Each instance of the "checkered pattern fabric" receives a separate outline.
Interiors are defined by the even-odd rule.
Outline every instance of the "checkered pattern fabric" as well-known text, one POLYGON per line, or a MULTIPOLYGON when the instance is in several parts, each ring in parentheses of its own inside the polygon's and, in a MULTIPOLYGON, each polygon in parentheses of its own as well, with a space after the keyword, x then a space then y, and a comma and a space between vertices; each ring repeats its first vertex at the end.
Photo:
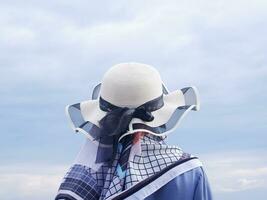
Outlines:
POLYGON ((125 166, 125 173, 123 177, 120 176, 117 171, 121 154, 121 152, 118 148, 117 154, 112 165, 110 167, 106 162, 96 171, 88 167, 77 164, 74 164, 66 175, 59 189, 58 199, 60 199, 60 191, 68 190, 74 193, 83 199, 87 200, 92 199, 104 200, 111 196, 127 189, 139 182, 157 173, 178 160, 190 157, 190 155, 185 153, 179 148, 175 146, 168 146, 161 137, 157 137, 152 135, 144 135, 141 139, 140 143, 141 147, 141 150, 139 154, 135 154, 132 158, 128 157, 128 161, 125 166))
POLYGON ((70 170, 66 175, 63 182, 60 187, 61 190, 67 190, 71 191, 84 198, 85 199, 98 200, 99 198, 100 189, 98 185, 97 179, 94 173, 92 173, 90 169, 80 165, 73 165, 70 170))

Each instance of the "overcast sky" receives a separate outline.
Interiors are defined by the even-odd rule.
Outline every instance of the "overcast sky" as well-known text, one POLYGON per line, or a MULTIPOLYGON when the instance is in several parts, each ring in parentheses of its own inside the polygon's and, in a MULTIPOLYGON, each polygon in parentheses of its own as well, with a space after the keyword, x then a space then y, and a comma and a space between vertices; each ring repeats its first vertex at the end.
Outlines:
POLYGON ((150 0, 134 1, 71 1, 67 0, 51 1, 1 1, 0 10, 0 117, 1 131, 0 150, 0 198, 7 200, 53 199, 61 179, 72 162, 84 140, 84 135, 74 133, 69 126, 64 110, 65 106, 90 98, 93 86, 100 81, 104 72, 114 64, 132 61, 154 65, 158 70, 170 91, 192 85, 199 89, 201 101, 201 111, 189 113, 176 131, 171 134, 168 139, 171 144, 177 144, 186 151, 200 157, 204 164, 215 196, 217 200, 256 199, 267 199, 267 109, 266 105, 267 95, 267 2, 263 0, 245 1, 215 0, 185 0, 155 1, 150 0))

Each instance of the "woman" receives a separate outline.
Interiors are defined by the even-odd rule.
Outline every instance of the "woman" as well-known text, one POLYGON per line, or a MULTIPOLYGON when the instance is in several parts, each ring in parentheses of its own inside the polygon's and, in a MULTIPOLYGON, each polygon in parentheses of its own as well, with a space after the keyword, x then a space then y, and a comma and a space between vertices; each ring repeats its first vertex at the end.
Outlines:
POLYGON ((164 85, 158 72, 151 66, 138 63, 123 63, 111 67, 105 74, 101 83, 94 88, 92 99, 68 106, 66 110, 73 129, 77 132, 84 133, 87 137, 86 141, 72 166, 61 183, 56 199, 75 199, 79 200, 90 199, 96 200, 127 199, 142 199, 151 200, 162 199, 197 200, 212 200, 209 184, 201 163, 196 157, 184 152, 178 146, 168 146, 164 140, 170 132, 174 131, 183 117, 191 110, 199 110, 199 102, 196 87, 189 87, 169 93, 164 85))

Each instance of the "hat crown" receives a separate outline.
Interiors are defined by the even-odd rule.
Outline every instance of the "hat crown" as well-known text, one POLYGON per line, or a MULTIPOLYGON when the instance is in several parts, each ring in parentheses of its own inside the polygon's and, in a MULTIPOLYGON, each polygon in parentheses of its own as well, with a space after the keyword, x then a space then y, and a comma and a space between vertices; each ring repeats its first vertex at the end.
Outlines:
POLYGON ((117 106, 124 107, 136 107, 146 102, 156 98, 162 95, 162 81, 159 72, 153 67, 149 65, 138 63, 122 63, 113 66, 105 73, 102 82, 100 92, 100 96, 107 101, 117 106))

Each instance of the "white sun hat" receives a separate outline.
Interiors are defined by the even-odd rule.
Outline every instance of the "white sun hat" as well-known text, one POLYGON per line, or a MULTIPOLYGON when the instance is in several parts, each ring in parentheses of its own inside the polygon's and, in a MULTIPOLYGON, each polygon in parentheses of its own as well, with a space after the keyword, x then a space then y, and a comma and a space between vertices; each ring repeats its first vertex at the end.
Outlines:
POLYGON ((118 141, 127 135, 142 131, 155 135, 163 137, 174 130, 178 125, 183 117, 191 110, 199 110, 200 105, 197 88, 193 86, 184 88, 169 92, 162 81, 159 72, 153 67, 149 65, 138 63, 121 63, 110 68, 105 74, 101 82, 93 89, 92 99, 80 102, 66 107, 66 113, 71 123, 72 128, 77 132, 84 133, 87 137, 96 142, 101 146, 110 146, 114 143, 111 137, 119 131, 118 141), (112 131, 108 126, 101 126, 111 122, 113 127, 112 131), (122 126, 123 122, 127 129, 115 126, 122 126), (116 120, 111 121, 115 115, 116 120), (123 116, 126 119, 122 120, 123 116), (107 137, 102 137, 104 135, 107 137))

